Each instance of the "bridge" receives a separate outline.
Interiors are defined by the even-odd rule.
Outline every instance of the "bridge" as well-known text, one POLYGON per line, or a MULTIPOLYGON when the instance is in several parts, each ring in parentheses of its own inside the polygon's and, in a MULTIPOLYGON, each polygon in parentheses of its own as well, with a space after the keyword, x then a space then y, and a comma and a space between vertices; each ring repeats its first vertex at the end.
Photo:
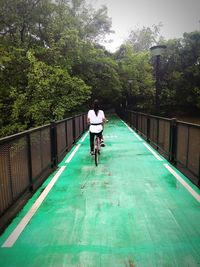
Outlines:
POLYGON ((89 155, 89 136, 87 132, 78 138, 71 150, 67 152, 55 171, 44 182, 35 192, 24 207, 2 234, 0 238, 0 267, 19 266, 32 266, 54 267, 59 266, 102 267, 113 266, 118 267, 149 266, 200 266, 200 190, 162 155, 127 124, 117 116, 111 116, 105 127, 104 134, 106 146, 102 150, 98 167, 94 163, 94 158, 89 155))

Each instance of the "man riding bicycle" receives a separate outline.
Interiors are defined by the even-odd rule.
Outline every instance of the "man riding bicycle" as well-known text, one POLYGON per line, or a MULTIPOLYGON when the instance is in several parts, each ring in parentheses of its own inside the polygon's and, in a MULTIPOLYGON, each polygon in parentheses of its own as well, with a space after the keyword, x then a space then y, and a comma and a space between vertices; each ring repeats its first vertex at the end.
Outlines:
POLYGON ((94 139, 95 135, 99 136, 99 137, 101 140, 101 146, 105 146, 103 139, 103 134, 102 136, 103 129, 103 125, 106 121, 105 114, 104 116, 104 111, 99 109, 99 101, 96 99, 93 104, 93 109, 89 110, 88 113, 87 117, 87 121, 90 126, 89 125, 90 139, 90 146, 91 152, 90 150, 91 155, 94 155, 94 139))

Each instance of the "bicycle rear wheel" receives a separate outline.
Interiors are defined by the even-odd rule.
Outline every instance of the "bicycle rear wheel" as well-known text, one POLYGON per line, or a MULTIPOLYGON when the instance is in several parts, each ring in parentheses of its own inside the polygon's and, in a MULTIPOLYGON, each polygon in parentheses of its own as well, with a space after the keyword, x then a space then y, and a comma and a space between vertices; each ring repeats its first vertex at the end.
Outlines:
POLYGON ((99 155, 97 147, 95 150, 95 165, 98 166, 99 159, 99 155))

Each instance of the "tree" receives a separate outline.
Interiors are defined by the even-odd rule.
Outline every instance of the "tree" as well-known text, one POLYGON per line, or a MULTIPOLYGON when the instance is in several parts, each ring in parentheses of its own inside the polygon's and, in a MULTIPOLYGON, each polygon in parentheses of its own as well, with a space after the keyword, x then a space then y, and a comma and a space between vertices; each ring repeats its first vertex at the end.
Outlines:
POLYGON ((135 52, 149 51, 150 47, 156 44, 162 40, 164 38, 160 36, 160 29, 162 26, 161 22, 160 24, 156 25, 152 25, 152 27, 143 27, 142 29, 136 28, 136 29, 131 31, 127 40, 126 43, 131 45, 132 46, 133 46, 135 52))
POLYGON ((123 90, 122 94, 123 94, 122 102, 132 108, 137 109, 142 109, 148 111, 152 108, 155 91, 153 78, 152 73, 152 67, 150 64, 150 57, 149 52, 144 52, 136 53, 131 45, 123 45, 115 55, 117 61, 119 65, 119 74, 122 85, 123 90), (131 83, 128 82, 131 81, 131 83))
POLYGON ((35 42, 45 46, 48 41, 48 37, 46 32, 47 26, 52 15, 54 11, 55 4, 49 0, 0 0, 0 15, 1 21, 0 34, 2 39, 5 43, 23 47, 28 46, 26 47, 32 46, 35 42))
POLYGON ((80 107, 89 97, 90 93, 90 87, 85 84, 82 80, 75 77, 70 77, 67 71, 60 68, 59 67, 55 68, 47 65, 43 62, 37 60, 31 52, 28 52, 27 57, 30 62, 30 66, 28 76, 28 84, 24 91, 19 94, 16 89, 12 93, 14 98, 14 102, 12 116, 13 120, 17 122, 23 122, 29 128, 34 126, 41 125, 54 120, 59 120, 63 118, 66 113, 76 107, 80 107))
POLYGON ((85 64, 85 59, 82 55, 86 49, 90 55, 96 50, 95 46, 98 39, 102 37, 106 32, 110 30, 111 22, 107 15, 107 11, 106 7, 96 10, 86 5, 85 0, 59 0, 55 1, 49 0, 0 0, 0 18, 1 22, 0 29, 0 66, 1 70, 0 79, 1 83, 0 85, 1 93, 0 110, 6 115, 1 117, 1 133, 5 134, 9 134, 29 128, 54 119, 62 119, 68 112, 76 110, 85 103, 86 103, 90 95, 90 83, 83 82, 88 80, 88 76, 84 77, 74 70, 85 64), (42 99, 38 96, 42 95, 42 99))
POLYGON ((16 48, 11 46, 6 48, 4 46, 0 46, 0 64, 1 68, 0 75, 0 111, 1 115, 0 126, 0 135, 12 134, 25 129, 25 128, 18 125, 12 120, 12 110, 14 102, 12 95, 13 90, 17 90, 19 94, 24 91, 24 89, 27 85, 27 75, 28 71, 29 63, 26 57, 26 52, 22 49, 16 48))
POLYGON ((92 93, 91 98, 97 98, 101 99, 102 104, 107 107, 112 106, 117 102, 121 95, 121 84, 119 79, 118 70, 118 66, 117 62, 113 59, 111 55, 108 55, 103 47, 94 45, 85 44, 82 48, 81 52, 80 63, 74 66, 73 71, 73 75, 77 75, 84 80, 86 84, 90 85, 92 89, 92 93))
POLYGON ((165 43, 167 46, 167 52, 164 57, 164 61, 162 69, 162 77, 163 82, 162 91, 162 102, 166 109, 168 105, 172 109, 180 110, 187 112, 193 111, 200 107, 200 71, 199 67, 200 61, 200 32, 193 32, 191 33, 185 33, 183 38, 171 40, 166 41, 165 43))

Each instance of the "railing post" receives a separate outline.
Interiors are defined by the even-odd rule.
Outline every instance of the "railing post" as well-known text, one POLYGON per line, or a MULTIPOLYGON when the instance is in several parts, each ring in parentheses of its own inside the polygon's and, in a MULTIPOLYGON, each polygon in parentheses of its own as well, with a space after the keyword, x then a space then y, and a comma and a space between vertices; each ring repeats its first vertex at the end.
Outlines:
POLYGON ((124 112, 124 120, 127 124, 127 109, 125 109, 124 112))
POLYGON ((199 154, 199 171, 198 184, 199 189, 200 187, 200 152, 199 154))
POLYGON ((120 115, 123 120, 124 120, 124 107, 123 107, 120 112, 120 115))
POLYGON ((147 142, 150 143, 150 116, 151 115, 147 114, 147 142))
POLYGON ((28 133, 27 136, 27 146, 28 162, 28 172, 30 185, 29 188, 30 191, 33 191, 33 186, 32 171, 32 159, 31 146, 30 133, 28 133))
POLYGON ((126 109, 124 109, 123 112, 123 120, 126 121, 126 109))
POLYGON ((130 124, 129 124, 132 129, 132 111, 130 109, 130 117, 129 115, 130 120, 130 124))
POLYGON ((124 109, 123 107, 120 111, 120 115, 121 119, 125 120, 124 119, 123 117, 124 109))
POLYGON ((55 122, 51 122, 50 130, 51 142, 51 166, 52 168, 57 165, 58 162, 57 157, 57 133, 56 124, 55 122))
POLYGON ((156 147, 158 151, 159 149, 159 118, 157 118, 157 138, 156 136, 157 140, 157 146, 156 147))
POLYGON ((129 122, 128 121, 130 127, 131 125, 131 110, 129 110, 129 114, 128 118, 129 122))
POLYGON ((68 133, 67 120, 65 122, 65 131, 66 145, 66 151, 68 151, 68 133))
POLYGON ((13 187, 12 179, 11 170, 11 157, 10 153, 11 147, 11 143, 9 143, 7 147, 6 145, 7 149, 7 155, 8 159, 7 157, 8 163, 8 172, 9 182, 11 194, 12 202, 12 204, 14 200, 13 187))
POLYGON ((84 118, 84 116, 86 115, 82 114, 82 133, 86 132, 85 131, 84 118))
POLYGON ((170 128, 170 139, 169 156, 169 161, 173 164, 177 163, 176 162, 176 156, 177 140, 177 127, 176 118, 172 118, 174 119, 171 119, 170 128))
POLYGON ((136 132, 138 132, 138 112, 136 112, 136 132))
POLYGON ((77 116, 73 116, 72 120, 73 134, 73 143, 75 143, 76 139, 76 130, 75 117, 77 116))
POLYGON ((126 123, 129 124, 129 112, 127 108, 126 113, 126 123))

